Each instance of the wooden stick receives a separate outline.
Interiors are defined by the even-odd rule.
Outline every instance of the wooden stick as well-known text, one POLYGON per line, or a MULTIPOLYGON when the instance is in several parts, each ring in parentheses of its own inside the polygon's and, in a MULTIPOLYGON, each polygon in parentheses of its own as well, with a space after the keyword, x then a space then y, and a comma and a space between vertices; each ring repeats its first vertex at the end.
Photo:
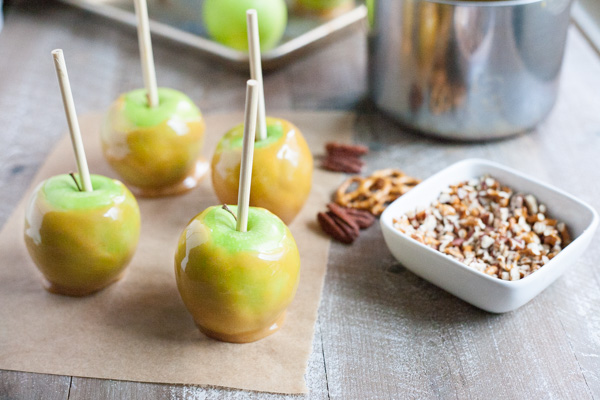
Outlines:
POLYGON ((71 139, 81 182, 84 191, 89 192, 93 191, 88 167, 80 131, 70 85, 65 61, 62 49, 56 49, 51 52, 53 57, 60 88, 71 139))
POLYGON ((265 100, 261 59, 260 40, 258 25, 258 19, 256 10, 252 9, 247 11, 247 24, 250 66, 251 75, 251 79, 256 80, 259 86, 258 90, 259 94, 258 105, 258 129, 256 139, 258 141, 263 140, 267 138, 267 130, 266 117, 265 100))
POLYGON ((247 232, 248 215, 251 181, 254 148, 254 144, 256 129, 258 102, 258 84, 254 79, 247 82, 245 106, 244 131, 239 185, 238 198, 237 221, 236 230, 242 232, 247 232))
POLYGON ((149 21, 148 17, 147 4, 146 0, 134 0, 134 4, 138 23, 137 22, 138 39, 144 83, 147 91, 148 105, 152 108, 158 106, 159 102, 154 62, 149 26, 149 21))

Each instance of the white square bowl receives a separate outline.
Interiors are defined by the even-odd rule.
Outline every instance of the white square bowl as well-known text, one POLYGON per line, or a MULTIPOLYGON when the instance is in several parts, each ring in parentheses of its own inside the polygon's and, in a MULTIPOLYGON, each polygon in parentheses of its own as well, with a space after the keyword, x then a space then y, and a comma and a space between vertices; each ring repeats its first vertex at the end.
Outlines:
POLYGON ((558 277, 571 267, 588 246, 598 225, 598 213, 584 202, 558 189, 542 183, 517 171, 505 167, 499 164, 479 159, 468 159, 452 165, 432 176, 389 205, 382 215, 380 222, 386 244, 396 259, 404 266, 417 275, 469 303, 484 310, 495 313, 501 313, 514 310, 525 304, 555 281, 558 277), (532 194, 547 207, 549 217, 565 222, 574 240, 556 256, 536 272, 517 281, 505 281, 485 274, 455 260, 446 255, 415 240, 393 227, 393 220, 410 211, 428 206, 437 199, 442 190, 453 184, 488 174, 515 191, 532 194))

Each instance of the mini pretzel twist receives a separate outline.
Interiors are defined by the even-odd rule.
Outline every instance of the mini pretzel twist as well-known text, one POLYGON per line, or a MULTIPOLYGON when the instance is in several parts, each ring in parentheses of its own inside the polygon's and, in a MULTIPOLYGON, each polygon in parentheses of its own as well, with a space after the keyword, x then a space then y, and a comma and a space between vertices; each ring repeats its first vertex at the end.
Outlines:
POLYGON ((368 211, 374 215, 380 215, 387 206, 393 201, 410 190, 420 182, 419 180, 405 175, 402 171, 390 168, 376 171, 370 176, 365 178, 358 176, 351 177, 342 183, 336 192, 335 197, 335 202, 344 207, 364 210, 368 211))

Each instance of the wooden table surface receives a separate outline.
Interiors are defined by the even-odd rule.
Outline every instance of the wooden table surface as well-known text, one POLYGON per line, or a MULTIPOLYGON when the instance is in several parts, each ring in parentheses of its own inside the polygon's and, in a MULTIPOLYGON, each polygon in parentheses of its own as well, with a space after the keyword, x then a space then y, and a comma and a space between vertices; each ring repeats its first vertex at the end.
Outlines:
MULTIPOLYGON (((157 399, 278 398, 341 399, 455 398, 505 399, 600 398, 600 239, 598 233, 583 257, 556 283, 518 311, 500 315, 484 313, 412 274, 395 261, 384 245, 379 227, 374 225, 351 246, 333 243, 306 380, 311 392, 305 396, 283 396, 226 389, 165 385, 0 371, 0 399, 157 399)), ((394 166, 423 179, 455 161, 470 157, 481 157, 507 164, 572 193, 600 209, 600 58, 575 28, 570 31, 559 100, 551 116, 533 132, 506 140, 479 144, 448 143, 409 133, 378 114, 366 100, 366 40, 363 32, 355 33, 266 76, 266 93, 269 109, 351 110, 358 113, 355 140, 369 146, 368 170, 394 166)), ((60 46, 65 50, 78 113, 104 109, 119 93, 142 85, 135 31, 67 6, 42 0, 12 1, 6 8, 6 23, 0 39, 0 226, 6 221, 49 151, 67 128, 49 51, 60 46)), ((159 85, 184 89, 205 113, 242 109, 246 76, 199 57, 194 51, 166 40, 153 40, 159 85)))

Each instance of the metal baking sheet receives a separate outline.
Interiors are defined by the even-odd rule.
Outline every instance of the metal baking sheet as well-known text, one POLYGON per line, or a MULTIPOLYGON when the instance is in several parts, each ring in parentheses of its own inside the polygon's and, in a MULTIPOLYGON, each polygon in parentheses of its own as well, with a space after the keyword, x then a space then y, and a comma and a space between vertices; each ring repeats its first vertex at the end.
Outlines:
MULTIPOLYGON (((248 54, 220 44, 209 38, 203 25, 201 12, 203 0, 148 0, 148 9, 150 20, 150 28, 152 33, 190 46, 211 57, 222 61, 236 68, 248 69, 248 54)), ((367 11, 364 5, 357 6, 337 17, 325 18, 301 16, 290 12, 285 33, 279 45, 262 53, 263 69, 273 69, 292 61, 304 52, 322 45, 354 28, 361 27, 366 19, 367 11)), ((132 0, 59 0, 66 3, 132 26, 137 25, 132 0)))
POLYGON ((580 0, 573 5, 572 16, 578 27, 582 30, 584 34, 595 47, 598 52, 600 52, 600 2, 597 0, 580 0))

